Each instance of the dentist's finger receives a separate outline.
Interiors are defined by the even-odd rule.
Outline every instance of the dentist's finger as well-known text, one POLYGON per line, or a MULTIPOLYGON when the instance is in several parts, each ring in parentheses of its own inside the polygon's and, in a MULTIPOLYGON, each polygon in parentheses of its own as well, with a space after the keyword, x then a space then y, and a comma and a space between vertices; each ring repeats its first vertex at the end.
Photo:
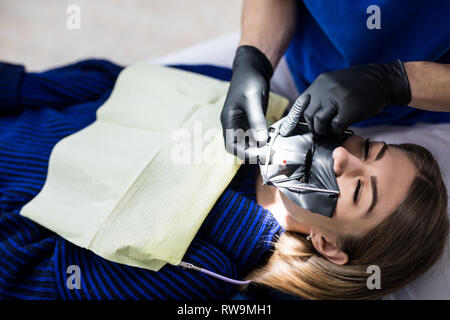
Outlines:
POLYGON ((316 133, 320 135, 326 135, 331 133, 331 121, 336 114, 337 114, 338 110, 335 106, 331 105, 320 109, 315 115, 314 118, 314 128, 316 133))
POLYGON ((285 137, 290 135, 300 120, 305 110, 308 106, 310 102, 310 94, 302 94, 295 102, 291 108, 288 114, 285 118, 280 128, 280 135, 285 137))

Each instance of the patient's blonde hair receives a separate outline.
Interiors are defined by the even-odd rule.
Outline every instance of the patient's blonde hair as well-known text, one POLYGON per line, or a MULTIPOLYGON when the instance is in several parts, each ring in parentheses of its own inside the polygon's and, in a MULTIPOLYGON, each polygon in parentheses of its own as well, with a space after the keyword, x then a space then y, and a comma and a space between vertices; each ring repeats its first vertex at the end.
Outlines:
POLYGON ((246 278, 257 284, 267 286, 308 299, 374 299, 396 291, 429 269, 442 256, 449 230, 449 223, 447 213, 447 193, 438 164, 428 150, 415 144, 390 145, 406 152, 418 169, 418 174, 414 179, 406 197, 397 209, 386 219, 362 237, 346 236, 337 240, 337 245, 349 255, 349 263, 345 265, 334 264, 319 254, 310 242, 302 235, 290 232, 284 232, 275 243, 275 249, 268 262, 250 273, 246 278), (381 289, 368 289, 367 280, 370 275, 366 269, 371 265, 377 265, 381 272, 381 289))

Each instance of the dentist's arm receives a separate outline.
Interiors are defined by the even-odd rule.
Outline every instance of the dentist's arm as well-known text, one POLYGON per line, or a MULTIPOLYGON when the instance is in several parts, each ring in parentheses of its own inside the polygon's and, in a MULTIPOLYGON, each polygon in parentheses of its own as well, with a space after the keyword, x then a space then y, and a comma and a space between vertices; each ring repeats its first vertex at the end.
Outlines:
POLYGON ((411 101, 409 105, 419 109, 434 111, 441 111, 450 112, 450 64, 442 64, 431 62, 406 62, 404 64, 409 81, 411 90, 411 101))
POLYGON ((241 24, 242 31, 240 42, 233 63, 233 74, 228 92, 221 115, 221 120, 226 150, 242 159, 255 161, 258 151, 256 146, 247 144, 245 138, 234 134, 235 130, 240 129, 244 131, 251 129, 252 140, 260 146, 266 143, 267 137, 267 127, 265 119, 265 113, 267 108, 271 77, 280 59, 287 48, 294 32, 295 26, 297 0, 244 0, 241 24))
POLYGON ((450 66, 431 62, 404 62, 397 61, 388 63, 374 63, 354 66, 321 74, 302 94, 294 105, 299 109, 297 113, 302 113, 311 131, 320 134, 341 133, 349 126, 355 123, 366 119, 378 113, 389 105, 407 105, 430 111, 450 111, 450 66))
POLYGON ((292 38, 295 28, 296 22, 297 0, 245 0, 243 3, 243 8, 241 20, 241 39, 239 45, 249 45, 258 48, 270 61, 274 70, 286 50, 292 38))

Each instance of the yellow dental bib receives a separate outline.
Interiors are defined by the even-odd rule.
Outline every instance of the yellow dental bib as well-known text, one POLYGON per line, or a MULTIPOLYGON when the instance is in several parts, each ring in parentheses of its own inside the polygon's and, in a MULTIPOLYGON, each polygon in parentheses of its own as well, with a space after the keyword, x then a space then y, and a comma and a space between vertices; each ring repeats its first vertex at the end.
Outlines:
MULTIPOLYGON (((199 228, 216 201, 234 176, 241 163, 238 159, 225 151, 220 122, 220 112, 230 83, 193 73, 144 63, 138 63, 122 70, 109 98, 97 111, 97 119, 93 124, 59 141, 51 152, 47 179, 41 192, 20 211, 22 215, 56 233, 74 244, 92 251, 103 258, 116 262, 157 271, 166 263, 178 265, 199 228)), ((269 125, 280 119, 288 103, 286 99, 271 94, 266 118, 269 125)))

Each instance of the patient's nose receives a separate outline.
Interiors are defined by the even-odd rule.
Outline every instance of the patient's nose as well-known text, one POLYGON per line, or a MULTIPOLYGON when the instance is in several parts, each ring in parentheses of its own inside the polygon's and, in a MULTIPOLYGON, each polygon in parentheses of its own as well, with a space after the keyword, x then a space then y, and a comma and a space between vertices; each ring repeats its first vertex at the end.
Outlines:
POLYGON ((361 160, 355 156, 346 149, 341 146, 335 149, 332 154, 333 160, 333 167, 336 177, 338 177, 345 173, 349 173, 356 172, 360 171, 362 164, 361 160))

